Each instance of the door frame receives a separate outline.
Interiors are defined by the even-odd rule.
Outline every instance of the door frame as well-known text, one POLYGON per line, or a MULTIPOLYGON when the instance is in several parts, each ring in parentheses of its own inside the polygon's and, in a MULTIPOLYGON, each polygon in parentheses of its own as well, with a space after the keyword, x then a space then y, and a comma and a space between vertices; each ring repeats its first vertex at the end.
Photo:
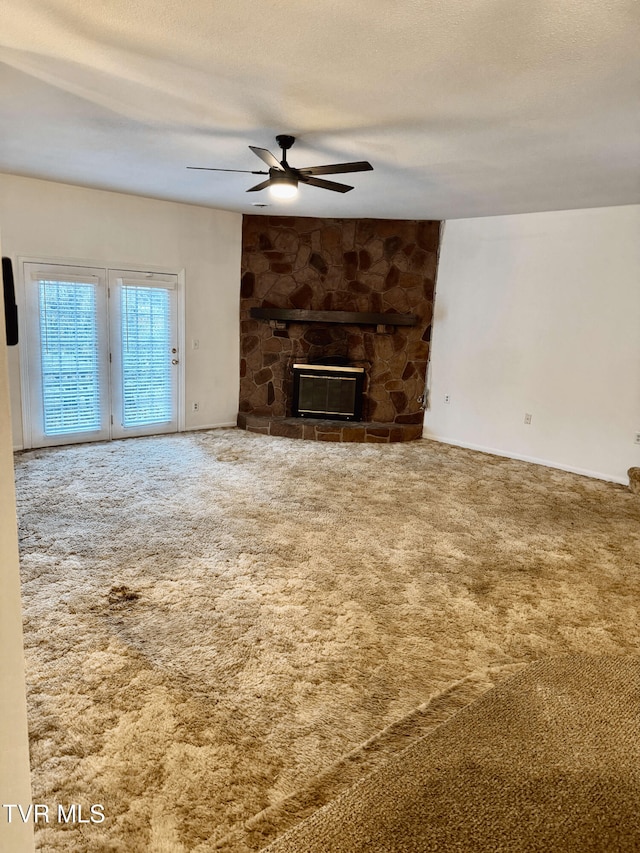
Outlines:
POLYGON ((100 269, 103 273, 107 284, 110 270, 177 276, 177 335, 179 355, 179 363, 177 367, 177 432, 185 432, 185 357, 186 353, 185 310, 186 277, 184 268, 178 269, 165 266, 133 264, 129 262, 108 261, 85 258, 64 258, 49 256, 18 256, 17 261, 16 301, 18 305, 19 338, 20 392, 23 438, 22 449, 27 450, 33 448, 32 431, 33 418, 29 398, 29 364, 26 344, 27 336, 26 291, 25 264, 33 264, 100 269))
POLYGON ((178 339, 178 314, 177 310, 178 284, 176 274, 153 274, 147 271, 141 274, 131 270, 109 269, 107 285, 108 289, 111 389, 111 439, 117 440, 121 438, 159 434, 170 434, 177 431, 178 423, 178 402, 180 394, 180 386, 178 369, 182 361, 182 353, 178 339), (173 346, 172 353, 167 352, 167 359, 171 358, 172 408, 175 414, 170 423, 158 424, 158 429, 149 432, 148 426, 124 427, 121 421, 124 405, 122 383, 115 378, 120 374, 123 361, 121 330, 122 310, 118 296, 123 285, 148 286, 153 289, 163 289, 164 284, 169 294, 171 322, 173 333, 171 342, 173 346), (120 348, 115 344, 120 340, 120 348))

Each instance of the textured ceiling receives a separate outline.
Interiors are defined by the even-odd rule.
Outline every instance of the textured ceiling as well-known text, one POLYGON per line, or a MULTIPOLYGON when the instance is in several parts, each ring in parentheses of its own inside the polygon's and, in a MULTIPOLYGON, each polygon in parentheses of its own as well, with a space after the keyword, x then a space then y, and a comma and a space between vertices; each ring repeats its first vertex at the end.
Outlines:
POLYGON ((246 212, 257 212, 252 202, 270 203, 264 212, 303 215, 408 218, 450 218, 640 202, 640 1, 632 0, 336 0, 303 3, 290 0, 117 0, 3 0, 0 16, 0 171, 246 212), (297 167, 368 158, 375 171, 343 177, 356 188, 344 195, 304 186, 294 202, 272 202, 268 193, 246 194, 245 189, 260 180, 251 175, 188 171, 186 165, 260 170, 264 166, 247 148, 251 144, 277 151, 275 134, 288 132, 298 138, 288 160, 297 167))

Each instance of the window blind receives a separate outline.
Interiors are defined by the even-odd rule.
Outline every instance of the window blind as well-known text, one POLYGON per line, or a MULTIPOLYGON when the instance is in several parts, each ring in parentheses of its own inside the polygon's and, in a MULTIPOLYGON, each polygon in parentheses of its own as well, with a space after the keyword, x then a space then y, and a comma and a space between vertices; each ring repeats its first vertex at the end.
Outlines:
POLYGON ((42 389, 45 436, 52 436, 100 429, 100 389, 98 365, 98 341, 95 284, 87 283, 39 280, 42 389))
POLYGON ((132 427, 169 422, 172 418, 173 380, 171 370, 171 324, 169 291, 164 288, 123 284, 121 288, 123 426, 132 427))

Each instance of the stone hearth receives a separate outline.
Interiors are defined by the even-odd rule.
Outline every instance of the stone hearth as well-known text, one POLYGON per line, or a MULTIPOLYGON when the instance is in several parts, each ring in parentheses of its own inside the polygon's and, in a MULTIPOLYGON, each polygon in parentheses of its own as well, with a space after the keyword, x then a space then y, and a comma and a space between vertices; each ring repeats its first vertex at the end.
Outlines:
POLYGON ((248 431, 277 436, 321 441, 385 443, 414 440, 422 437, 422 424, 391 424, 371 422, 349 422, 323 419, 299 418, 278 418, 269 416, 247 415, 240 413, 238 417, 238 426, 248 431))
POLYGON ((423 416, 422 403, 429 347, 440 229, 438 221, 358 220, 247 216, 243 219, 240 392, 238 426, 268 434, 333 441, 403 441, 421 436, 423 416), (366 380, 363 398, 363 422, 353 423, 291 418, 292 363, 313 363, 337 357, 366 370, 366 380), (412 325, 264 320, 251 317, 251 310, 275 308, 330 312, 359 312, 392 316, 413 315, 412 325))

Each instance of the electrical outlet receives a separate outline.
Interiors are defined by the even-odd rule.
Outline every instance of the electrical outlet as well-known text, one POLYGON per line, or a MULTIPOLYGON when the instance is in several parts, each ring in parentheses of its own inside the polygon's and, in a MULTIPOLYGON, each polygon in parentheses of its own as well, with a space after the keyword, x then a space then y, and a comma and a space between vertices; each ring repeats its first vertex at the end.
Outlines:
POLYGON ((445 394, 444 397, 444 402, 445 404, 449 404, 450 402, 450 396, 449 394, 445 394))
POLYGON ((640 445, 640 432, 636 432, 635 434, 634 443, 638 445, 640 445))
POLYGON ((199 410, 199 402, 195 401, 192 404, 192 412, 198 412, 199 410))
POLYGON ((532 421, 532 415, 529 413, 525 413, 524 420, 525 425, 530 425, 532 421))

